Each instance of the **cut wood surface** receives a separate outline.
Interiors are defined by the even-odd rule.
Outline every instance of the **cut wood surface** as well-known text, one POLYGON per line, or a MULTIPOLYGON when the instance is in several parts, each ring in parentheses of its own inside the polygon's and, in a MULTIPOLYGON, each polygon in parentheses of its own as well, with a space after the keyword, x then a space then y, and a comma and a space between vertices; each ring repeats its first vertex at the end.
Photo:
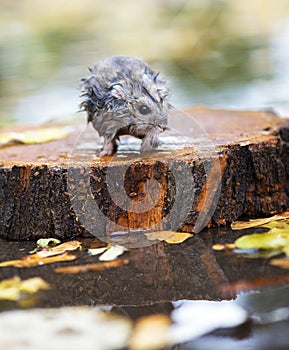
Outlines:
MULTIPOLYGON (((93 131, 73 148, 76 138, 86 129, 84 124, 67 126, 68 136, 57 140, 40 144, 12 144, 0 148, 0 237, 8 239, 36 239, 50 236, 65 238, 94 235, 93 228, 101 235, 121 230, 133 230, 153 227, 159 229, 179 229, 189 232, 199 232, 204 225, 215 226, 228 224, 241 216, 253 217, 270 215, 284 211, 288 206, 289 144, 289 120, 280 118, 270 111, 239 111, 219 110, 197 107, 187 111, 194 119, 193 128, 180 118, 180 129, 190 141, 188 145, 174 147, 174 137, 168 136, 169 143, 158 151, 141 155, 132 148, 127 150, 121 144, 119 153, 114 157, 97 157, 94 148, 85 144, 93 141, 97 134, 93 131), (107 182, 107 173, 115 174, 123 169, 124 179, 124 189, 114 187, 107 182), (151 186, 153 191, 146 196, 147 180, 156 180, 151 186), (129 200, 123 204, 123 192, 129 200)), ((12 130, 36 129, 36 127, 17 127, 12 130)), ((0 129, 0 135, 12 129, 0 129)))

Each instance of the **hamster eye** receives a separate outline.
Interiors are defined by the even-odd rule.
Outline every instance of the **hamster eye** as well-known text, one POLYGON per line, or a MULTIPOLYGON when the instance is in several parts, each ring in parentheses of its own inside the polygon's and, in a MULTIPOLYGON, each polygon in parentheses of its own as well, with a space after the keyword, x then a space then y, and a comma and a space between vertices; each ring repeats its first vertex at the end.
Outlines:
POLYGON ((138 109, 139 113, 143 115, 146 115, 150 113, 152 111, 145 105, 141 105, 138 109))

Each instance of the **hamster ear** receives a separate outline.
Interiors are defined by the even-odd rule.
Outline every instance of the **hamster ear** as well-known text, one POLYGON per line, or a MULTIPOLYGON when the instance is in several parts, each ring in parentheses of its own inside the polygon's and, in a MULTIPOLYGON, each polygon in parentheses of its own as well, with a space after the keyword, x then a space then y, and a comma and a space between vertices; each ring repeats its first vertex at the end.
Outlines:
POLYGON ((125 90, 121 84, 115 84, 111 86, 110 91, 111 96, 117 99, 124 100, 126 99, 126 95, 125 90))
POLYGON ((161 100, 164 100, 165 98, 170 96, 170 91, 165 87, 161 87, 163 88, 158 88, 157 90, 159 97, 160 95, 161 100))

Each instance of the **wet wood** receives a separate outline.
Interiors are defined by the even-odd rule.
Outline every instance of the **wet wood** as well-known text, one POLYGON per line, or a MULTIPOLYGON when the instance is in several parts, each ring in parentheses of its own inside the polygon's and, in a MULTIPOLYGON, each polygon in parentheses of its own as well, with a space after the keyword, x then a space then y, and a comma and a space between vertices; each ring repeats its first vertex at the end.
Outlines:
MULTIPOLYGON (((166 219, 174 207, 176 217, 180 214, 188 214, 181 222, 180 229, 190 232, 199 231, 205 224, 211 226, 225 225, 244 215, 252 217, 270 215, 281 212, 288 208, 289 172, 289 121, 278 117, 269 111, 259 112, 214 110, 200 107, 189 110, 199 126, 205 130, 213 146, 213 150, 198 152, 191 147, 161 151, 140 158, 134 153, 120 152, 117 157, 96 158, 94 153, 85 154, 77 153, 78 159, 71 156, 73 143, 85 126, 73 125, 67 138, 38 145, 16 145, 0 148, 0 237, 8 239, 35 239, 46 237, 72 238, 78 236, 90 236, 93 225, 98 233, 103 234, 124 228, 125 230, 143 228, 155 224, 158 229, 173 229, 174 216, 168 221, 166 219), (172 176, 174 167, 182 174, 187 174, 181 169, 188 169, 192 175, 193 182, 183 176, 181 184, 185 190, 192 186, 193 202, 183 193, 180 197, 176 197, 177 180, 172 176), (112 194, 107 182, 107 173, 119 170, 123 169, 125 176, 123 190, 112 194), (146 181, 156 179, 155 192, 158 196, 146 196, 146 181), (142 201, 147 201, 148 209, 138 212, 134 207, 142 201), (122 206, 123 192, 130 200, 122 206), (92 194, 88 201, 88 187, 92 194), (182 198, 180 205, 174 203, 182 198), (218 181, 220 176, 221 186, 218 181)), ((191 131, 193 139, 198 139, 198 129, 191 131)))

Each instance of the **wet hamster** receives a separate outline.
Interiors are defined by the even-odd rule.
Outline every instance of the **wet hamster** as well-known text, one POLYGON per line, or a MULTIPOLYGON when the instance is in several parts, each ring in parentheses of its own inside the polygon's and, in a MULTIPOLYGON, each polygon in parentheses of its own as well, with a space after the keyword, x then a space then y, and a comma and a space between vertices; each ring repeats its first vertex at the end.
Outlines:
POLYGON ((117 151, 117 142, 119 135, 130 135, 142 139, 141 151, 149 151, 158 145, 158 139, 157 135, 166 128, 168 112, 171 106, 169 102, 170 93, 166 81, 158 72, 154 72, 144 61, 133 57, 121 56, 113 56, 102 61, 90 69, 91 74, 87 79, 82 79, 83 95, 84 99, 81 105, 82 109, 86 111, 88 116, 88 122, 92 122, 93 127, 98 131, 99 135, 104 137, 104 143, 101 155, 111 155, 117 151))

